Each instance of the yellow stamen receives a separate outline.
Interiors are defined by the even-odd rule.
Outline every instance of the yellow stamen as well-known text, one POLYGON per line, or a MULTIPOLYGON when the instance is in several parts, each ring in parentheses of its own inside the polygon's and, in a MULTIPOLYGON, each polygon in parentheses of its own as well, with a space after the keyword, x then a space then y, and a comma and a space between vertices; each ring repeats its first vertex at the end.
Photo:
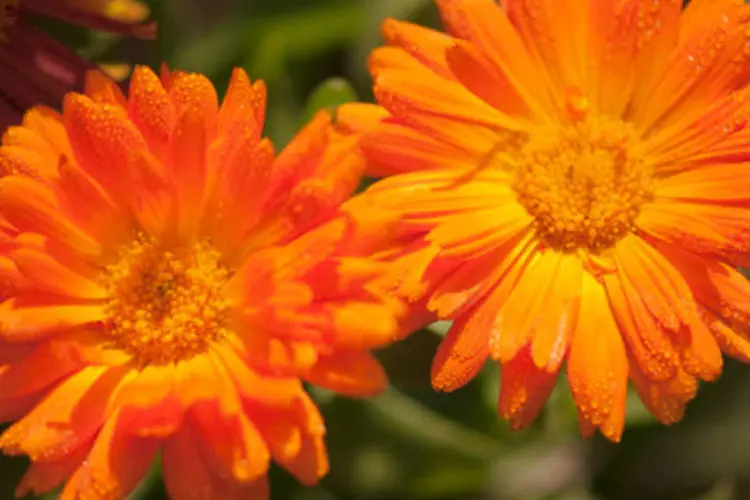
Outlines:
POLYGON ((79 9, 90 11, 125 23, 135 23, 144 21, 150 15, 150 11, 147 5, 138 0, 65 0, 71 5, 79 9))
POLYGON ((109 321, 107 331, 117 346, 131 354, 143 364, 164 364, 188 359, 206 350, 211 342, 228 334, 224 321, 228 306, 222 295, 222 288, 229 278, 228 271, 219 264, 220 255, 208 242, 202 241, 189 248, 173 251, 164 250, 154 239, 140 237, 121 249, 119 262, 108 267, 103 275, 103 281, 110 293, 108 308, 109 321))
POLYGON ((110 17, 124 22, 128 22, 132 23, 136 22, 140 22, 146 19, 150 14, 149 9, 146 5, 138 1, 128 0, 109 0, 106 4, 105 14, 110 17))
POLYGON ((652 194, 652 169, 639 150, 638 136, 630 125, 621 121, 604 117, 583 117, 564 127, 540 130, 533 135, 519 151, 516 160, 514 187, 520 202, 536 220, 536 229, 540 237, 551 247, 564 251, 584 250, 595 254, 607 249, 631 231, 641 205, 649 200, 652 194))

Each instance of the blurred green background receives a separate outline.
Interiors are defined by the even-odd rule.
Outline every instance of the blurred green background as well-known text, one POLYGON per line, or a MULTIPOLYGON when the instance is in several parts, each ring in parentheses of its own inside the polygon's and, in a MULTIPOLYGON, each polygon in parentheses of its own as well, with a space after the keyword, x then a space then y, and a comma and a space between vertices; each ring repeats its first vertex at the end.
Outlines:
MULTIPOLYGON (((621 445, 613 445, 600 438, 582 440, 578 435, 574 408, 563 379, 542 416, 529 431, 514 433, 496 416, 496 402, 499 376, 496 367, 488 365, 481 375, 464 389, 452 394, 435 394, 428 383, 430 360, 445 327, 439 324, 380 354, 393 381, 392 390, 372 401, 354 401, 311 388, 327 420, 331 473, 318 488, 303 488, 280 469, 271 471, 273 499, 306 500, 413 499, 448 500, 493 499, 750 499, 750 369, 729 361, 720 382, 704 387, 682 423, 668 428, 657 425, 634 395, 629 402, 627 428, 621 445)), ((154 17, 160 24, 160 38, 155 42, 119 39, 49 24, 51 29, 87 56, 100 61, 127 61, 157 66, 164 60, 172 67, 206 73, 222 91, 234 66, 243 66, 254 79, 265 79, 271 92, 266 133, 281 147, 316 109, 355 99, 371 99, 366 63, 368 52, 380 42, 379 23, 387 15, 437 26, 437 14, 431 0, 151 0, 154 17)), ((9 499, 26 463, 21 459, 0 459, 0 500, 9 499)), ((166 499, 157 468, 132 498, 140 500, 166 499)))

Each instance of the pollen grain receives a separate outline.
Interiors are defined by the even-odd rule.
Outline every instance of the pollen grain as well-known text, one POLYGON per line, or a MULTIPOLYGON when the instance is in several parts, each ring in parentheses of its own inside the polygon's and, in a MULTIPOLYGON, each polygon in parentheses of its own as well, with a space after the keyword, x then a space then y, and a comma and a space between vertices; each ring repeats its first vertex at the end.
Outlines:
POLYGON ((211 343, 229 333, 224 324, 228 306, 222 295, 222 290, 229 277, 228 271, 220 264, 220 254, 206 241, 195 243, 192 247, 172 251, 161 248, 156 240, 141 235, 130 244, 121 248, 118 262, 107 267, 101 278, 109 292, 107 332, 117 347, 129 353, 143 365, 176 362, 188 359, 206 350, 211 343))
POLYGON ((630 125, 619 120, 601 117, 587 117, 570 125, 540 130, 531 135, 516 156, 513 186, 519 201, 534 218, 537 234, 552 248, 569 252, 582 250, 597 254, 609 248, 634 229, 634 223, 640 207, 652 197, 653 170, 639 150, 638 136, 630 125))

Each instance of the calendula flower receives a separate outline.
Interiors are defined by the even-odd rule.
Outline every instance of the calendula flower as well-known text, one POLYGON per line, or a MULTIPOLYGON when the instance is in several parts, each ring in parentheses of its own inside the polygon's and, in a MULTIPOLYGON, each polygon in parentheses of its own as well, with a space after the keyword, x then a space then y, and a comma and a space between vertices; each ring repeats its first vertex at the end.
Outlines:
POLYGON ((34 21, 37 16, 54 18, 90 29, 148 38, 155 37, 155 25, 142 22, 150 15, 146 5, 136 0, 0 0, 0 131, 11 125, 19 123, 25 110, 33 106, 43 104, 53 107, 59 104, 66 92, 82 90, 86 72, 94 68, 93 64, 85 60, 72 50, 52 38, 35 25, 34 21))
POLYGON ((267 95, 262 81, 253 83, 237 69, 221 107, 211 83, 201 75, 176 72, 159 79, 150 69, 136 67, 127 100, 116 86, 99 74, 91 74, 86 95, 68 94, 61 115, 43 108, 29 110, 22 126, 8 129, 0 149, 0 215, 2 219, 0 334, 0 421, 17 421, 0 436, 0 448, 9 455, 27 455, 32 463, 18 489, 18 495, 48 491, 67 479, 61 499, 124 499, 146 473, 159 450, 167 490, 173 499, 267 498, 266 472, 271 458, 308 485, 327 472, 324 422, 302 385, 304 380, 350 395, 370 395, 384 387, 385 374, 367 349, 392 339, 397 328, 392 301, 368 283, 373 271, 362 257, 371 239, 354 218, 337 214, 338 206, 356 188, 362 167, 355 140, 336 131, 327 112, 320 113, 277 157, 269 140, 261 137, 267 95))
POLYGON ((434 359, 431 378, 436 389, 454 390, 473 378, 489 356, 502 365, 499 411, 517 429, 528 425, 541 410, 564 363, 584 434, 599 430, 612 441, 621 439, 628 380, 633 382, 647 408, 664 424, 678 421, 701 380, 715 380, 722 370, 722 351, 747 362, 750 358, 750 285, 734 266, 747 264, 750 239, 750 132, 748 128, 750 60, 748 45, 750 6, 730 0, 693 0, 683 13, 680 0, 437 0, 448 34, 389 19, 382 30, 389 44, 374 51, 371 61, 376 97, 384 109, 359 104, 341 112, 347 126, 365 130, 362 146, 374 174, 390 177, 375 184, 366 195, 371 203, 403 214, 396 255, 411 271, 400 276, 402 293, 427 299, 429 309, 454 322, 434 359))

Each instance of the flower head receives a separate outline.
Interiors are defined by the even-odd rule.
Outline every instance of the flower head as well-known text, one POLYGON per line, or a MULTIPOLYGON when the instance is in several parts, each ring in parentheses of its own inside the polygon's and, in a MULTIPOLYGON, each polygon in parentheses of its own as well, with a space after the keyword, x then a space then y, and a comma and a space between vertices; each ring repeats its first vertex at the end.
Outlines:
POLYGON ((155 24, 142 22, 150 15, 146 5, 136 0, 0 0, 0 131, 19 122, 25 110, 35 105, 57 106, 66 92, 82 90, 86 72, 95 67, 72 50, 56 41, 35 25, 34 16, 44 16, 57 19, 90 29, 152 39, 156 33, 155 24))
POLYGON ((678 421, 701 380, 714 380, 722 372, 722 352, 750 361, 750 285, 734 266, 747 264, 750 245, 750 170, 745 162, 750 155, 750 90, 746 86, 750 72, 750 6, 730 0, 693 0, 683 13, 681 0, 627 0, 437 0, 448 34, 393 20, 383 23, 388 45, 374 50, 371 61, 376 96, 383 108, 353 105, 341 112, 346 126, 365 130, 362 145, 374 175, 387 176, 365 194, 371 204, 401 212, 399 250, 387 254, 408 269, 399 276, 401 292, 413 298, 424 297, 430 310, 455 322, 434 359, 432 377, 435 388, 453 391, 474 377, 489 356, 503 365, 498 411, 517 429, 528 425, 541 410, 564 363, 584 434, 598 429, 613 441, 621 438, 628 380, 633 382, 646 406, 665 424, 678 421))
POLYGON ((28 455, 32 463, 17 493, 48 491, 69 477, 61 498, 123 498, 134 488, 161 449, 165 483, 172 499, 263 498, 267 495, 266 472, 271 458, 309 485, 327 472, 323 420, 302 385, 304 380, 350 395, 369 395, 384 387, 385 374, 367 349, 387 342, 396 334, 395 303, 370 283, 375 269, 356 254, 367 251, 367 237, 356 220, 337 211, 356 186, 363 166, 354 139, 335 130, 327 113, 321 112, 277 157, 269 140, 261 137, 266 99, 264 83, 251 81, 237 69, 221 106, 210 82, 201 75, 177 72, 158 77, 147 68, 136 68, 127 98, 101 74, 91 74, 85 95, 69 93, 61 115, 42 107, 29 110, 22 126, 9 128, 0 147, 0 218, 2 225, 0 332, 0 419, 17 421, 0 438, 0 446, 6 453, 28 455))

